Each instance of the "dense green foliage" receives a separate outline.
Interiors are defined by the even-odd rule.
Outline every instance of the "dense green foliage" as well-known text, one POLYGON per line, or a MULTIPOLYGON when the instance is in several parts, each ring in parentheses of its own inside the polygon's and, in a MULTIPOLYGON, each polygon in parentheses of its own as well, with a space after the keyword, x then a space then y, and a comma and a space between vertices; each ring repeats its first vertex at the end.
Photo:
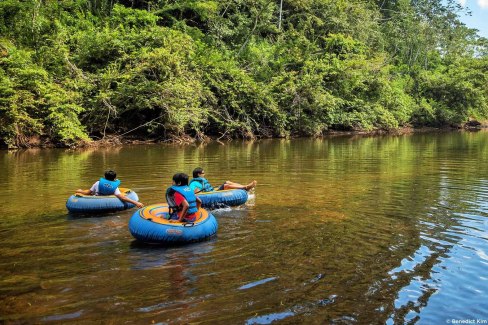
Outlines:
POLYGON ((85 139, 128 134, 146 138, 168 139, 188 135, 198 138, 207 135, 238 137, 308 135, 319 135, 328 130, 360 130, 393 129, 404 126, 460 124, 472 119, 488 119, 488 41, 458 21, 458 14, 462 9, 453 1, 429 0, 289 0, 285 1, 247 0, 198 1, 194 0, 35 0, 29 1, 5 0, 0 3, 0 142, 8 146, 27 146, 34 140, 69 145, 85 139))

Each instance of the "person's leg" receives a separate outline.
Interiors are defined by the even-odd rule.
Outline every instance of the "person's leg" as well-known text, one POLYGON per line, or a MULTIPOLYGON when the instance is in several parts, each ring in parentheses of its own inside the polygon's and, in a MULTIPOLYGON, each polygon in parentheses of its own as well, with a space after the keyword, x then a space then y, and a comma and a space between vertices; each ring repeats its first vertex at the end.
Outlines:
POLYGON ((256 186, 257 183, 254 179, 254 181, 246 185, 238 184, 240 183, 235 183, 230 181, 226 181, 223 185, 225 190, 230 189, 243 189, 247 191, 248 191, 256 186))
POLYGON ((239 187, 245 186, 244 185, 230 181, 225 181, 224 185, 227 185, 239 187))
POLYGON ((248 191, 252 189, 257 185, 257 181, 255 180, 252 181, 252 182, 246 185, 246 191, 248 191))

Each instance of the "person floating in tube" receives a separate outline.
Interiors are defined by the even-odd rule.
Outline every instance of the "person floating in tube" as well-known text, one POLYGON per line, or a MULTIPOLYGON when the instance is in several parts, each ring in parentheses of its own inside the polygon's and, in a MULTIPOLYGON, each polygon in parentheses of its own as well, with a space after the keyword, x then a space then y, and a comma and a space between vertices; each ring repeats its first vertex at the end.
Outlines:
POLYGON ((178 173, 173 176, 173 185, 166 190, 166 197, 170 210, 170 222, 192 222, 196 221, 198 209, 201 207, 201 201, 190 188, 188 185, 189 177, 186 173, 178 173))
POLYGON ((222 184, 216 189, 214 189, 205 177, 205 172, 202 167, 198 167, 193 170, 193 178, 190 183, 189 186, 195 193, 206 192, 217 190, 242 189, 248 191, 252 189, 257 185, 257 181, 254 179, 250 184, 244 185, 230 181, 226 181, 222 184))
POLYGON ((99 181, 95 182, 89 190, 85 190, 79 189, 75 191, 75 193, 87 195, 105 196, 109 195, 113 195, 123 201, 128 202, 133 204, 139 208, 141 208, 145 205, 143 203, 133 200, 123 195, 118 187, 122 181, 116 179, 116 172, 112 170, 107 170, 104 175, 99 181))

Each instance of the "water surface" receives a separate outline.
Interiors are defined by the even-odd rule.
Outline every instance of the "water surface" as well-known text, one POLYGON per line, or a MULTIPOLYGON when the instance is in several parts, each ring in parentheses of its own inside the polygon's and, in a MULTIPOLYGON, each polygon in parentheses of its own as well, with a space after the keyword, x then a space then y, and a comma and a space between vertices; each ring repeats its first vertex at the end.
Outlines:
POLYGON ((0 152, 0 196, 4 198, 0 210, 0 323, 86 323, 167 324, 201 323, 209 324, 332 323, 340 324, 389 323, 445 324, 447 320, 477 319, 488 320, 488 165, 488 132, 454 132, 380 137, 352 136, 321 139, 267 140, 255 142, 234 141, 224 145, 215 143, 197 146, 142 145, 90 150, 36 150, 0 152), (107 168, 115 168, 125 187, 133 188, 145 204, 163 202, 163 193, 176 171, 190 172, 196 166, 203 166, 212 184, 228 180, 246 183, 256 178, 258 185, 251 201, 244 207, 214 211, 219 223, 218 235, 210 241, 178 247, 145 246, 134 241, 126 227, 133 210, 87 218, 68 215, 64 205, 68 196, 77 188, 89 188, 107 168))

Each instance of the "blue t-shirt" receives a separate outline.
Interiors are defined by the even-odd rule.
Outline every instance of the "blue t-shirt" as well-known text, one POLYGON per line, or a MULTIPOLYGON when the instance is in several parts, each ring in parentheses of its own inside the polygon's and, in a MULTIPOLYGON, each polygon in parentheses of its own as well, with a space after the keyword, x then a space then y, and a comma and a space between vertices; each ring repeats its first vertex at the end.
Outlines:
POLYGON ((191 190, 195 192, 195 188, 196 189, 199 191, 201 191, 203 189, 203 185, 199 182, 192 182, 189 186, 191 190))

